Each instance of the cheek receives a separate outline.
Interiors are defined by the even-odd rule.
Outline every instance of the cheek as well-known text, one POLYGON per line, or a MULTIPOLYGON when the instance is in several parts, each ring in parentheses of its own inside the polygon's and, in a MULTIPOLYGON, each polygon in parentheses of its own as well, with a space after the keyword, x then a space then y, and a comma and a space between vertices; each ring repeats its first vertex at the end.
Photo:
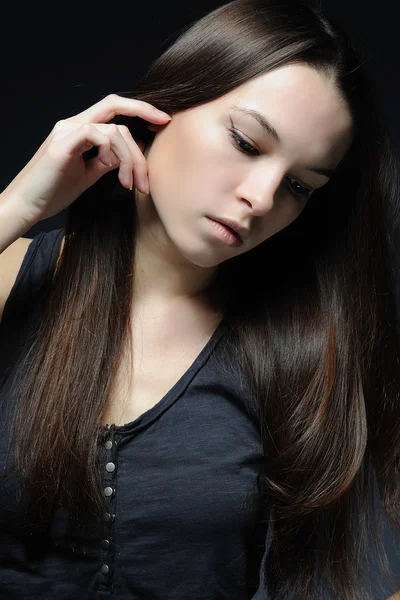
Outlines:
POLYGON ((150 182, 156 184, 164 178, 165 174, 170 172, 174 165, 173 152, 173 144, 169 144, 165 137, 166 135, 166 130, 158 134, 154 139, 150 148, 146 148, 145 156, 148 168, 150 182))
POLYGON ((306 200, 296 198, 288 191, 285 182, 283 185, 284 187, 282 195, 282 201, 280 205, 280 210, 277 216, 276 222, 277 232, 285 228, 295 221, 300 215, 304 209, 306 205, 306 200))
POLYGON ((157 134, 153 142, 151 147, 148 152, 147 160, 151 190, 155 193, 159 192, 162 185, 164 193, 175 193, 177 185, 181 190, 185 185, 185 181, 192 173, 194 167, 197 163, 196 156, 194 156, 194 149, 187 139, 188 135, 182 133, 182 128, 177 124, 174 130, 167 128, 157 134))
POLYGON ((169 199, 175 201, 182 190, 183 178, 183 169, 180 163, 180 157, 176 153, 175 143, 168 141, 167 131, 165 130, 157 135, 150 148, 146 151, 145 156, 147 163, 150 188, 150 192, 155 205, 159 208, 169 199))
POLYGON ((224 185, 232 185, 232 176, 236 171, 233 165, 231 173, 229 167, 231 158, 228 140, 221 139, 221 133, 220 128, 212 127, 200 127, 198 123, 177 123, 175 130, 167 128, 159 133, 154 140, 147 157, 150 185, 153 194, 173 194, 172 197, 185 196, 198 193, 201 189, 206 190, 207 188, 215 194, 221 193, 224 185))
POLYGON ((287 211, 284 219, 280 225, 280 229, 278 230, 281 230, 287 227, 297 219, 300 215, 304 207, 304 206, 299 207, 301 208, 295 207, 289 211, 287 211))
POLYGON ((287 227, 296 220, 303 210, 306 204, 300 204, 301 208, 296 204, 296 200, 288 199, 287 198, 285 207, 284 202, 282 198, 282 205, 278 208, 277 206, 264 217, 263 221, 260 225, 259 231, 253 247, 258 245, 280 231, 287 227))

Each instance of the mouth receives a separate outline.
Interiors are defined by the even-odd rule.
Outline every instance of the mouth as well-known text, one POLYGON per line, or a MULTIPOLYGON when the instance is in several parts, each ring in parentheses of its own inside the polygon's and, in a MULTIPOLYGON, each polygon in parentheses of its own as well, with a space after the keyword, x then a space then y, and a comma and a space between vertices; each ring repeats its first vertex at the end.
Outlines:
POLYGON ((213 224, 218 236, 222 241, 231 246, 239 246, 243 244, 243 241, 239 234, 231 227, 225 223, 216 219, 209 217, 206 218, 213 224))
POLYGON ((220 222, 223 226, 227 228, 242 244, 243 242, 243 241, 238 233, 233 229, 224 223, 222 222, 220 222))
POLYGON ((225 222, 221 220, 215 219, 213 218, 212 220, 226 228, 229 231, 242 243, 243 243, 243 240, 240 235, 238 231, 236 231, 233 227, 229 225, 225 222))
POLYGON ((229 217, 208 217, 217 222, 223 226, 231 233, 235 235, 240 242, 240 243, 244 243, 248 239, 250 232, 250 225, 242 224, 242 219, 237 220, 229 217))

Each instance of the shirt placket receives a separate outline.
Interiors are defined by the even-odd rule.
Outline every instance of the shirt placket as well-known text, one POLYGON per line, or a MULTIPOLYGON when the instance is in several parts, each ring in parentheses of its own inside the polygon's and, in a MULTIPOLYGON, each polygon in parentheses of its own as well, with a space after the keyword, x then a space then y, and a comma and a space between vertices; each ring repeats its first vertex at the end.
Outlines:
POLYGON ((103 447, 105 452, 105 461, 102 462, 102 483, 103 487, 102 492, 108 504, 106 512, 102 515, 103 527, 103 534, 101 544, 101 560, 99 586, 102 591, 114 592, 114 571, 115 549, 114 537, 115 533, 116 503, 117 481, 118 441, 114 435, 114 429, 111 425, 108 435, 103 443, 103 447))

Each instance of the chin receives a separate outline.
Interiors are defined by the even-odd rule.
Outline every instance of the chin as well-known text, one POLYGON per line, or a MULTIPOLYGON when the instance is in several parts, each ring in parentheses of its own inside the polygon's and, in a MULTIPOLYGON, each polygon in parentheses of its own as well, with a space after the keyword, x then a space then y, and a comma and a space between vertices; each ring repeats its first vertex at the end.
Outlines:
POLYGON ((178 246, 179 251, 182 256, 189 262, 201 268, 208 269, 212 269, 218 267, 218 265, 229 259, 234 257, 235 255, 221 259, 217 254, 216 250, 211 247, 205 251, 204 247, 197 250, 192 248, 193 249, 183 248, 178 246))
POLYGON ((193 244, 191 245, 183 243, 175 242, 176 249, 183 258, 185 260, 189 263, 202 268, 212 268, 217 266, 219 262, 215 252, 211 247, 205 250, 204 245, 199 244, 197 248, 193 247, 193 244))
POLYGON ((202 254, 192 253, 181 253, 184 258, 194 265, 195 265, 201 268, 209 269, 217 267, 222 261, 218 261, 215 256, 211 256, 206 256, 204 252, 202 254))

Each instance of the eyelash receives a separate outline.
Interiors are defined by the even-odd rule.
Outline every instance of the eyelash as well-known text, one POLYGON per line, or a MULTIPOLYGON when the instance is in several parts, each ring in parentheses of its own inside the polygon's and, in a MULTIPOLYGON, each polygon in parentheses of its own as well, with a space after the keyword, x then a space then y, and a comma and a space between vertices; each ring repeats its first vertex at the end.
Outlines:
MULTIPOLYGON (((258 150, 253 146, 247 142, 234 130, 230 128, 229 132, 229 136, 233 141, 235 147, 241 152, 247 155, 258 155, 258 150), (247 146, 248 149, 246 149, 240 145, 247 146)), ((303 189, 300 193, 295 193, 289 184, 289 188, 293 196, 297 198, 306 196, 308 198, 315 189, 305 187, 300 184, 295 180, 292 180, 303 189)))

